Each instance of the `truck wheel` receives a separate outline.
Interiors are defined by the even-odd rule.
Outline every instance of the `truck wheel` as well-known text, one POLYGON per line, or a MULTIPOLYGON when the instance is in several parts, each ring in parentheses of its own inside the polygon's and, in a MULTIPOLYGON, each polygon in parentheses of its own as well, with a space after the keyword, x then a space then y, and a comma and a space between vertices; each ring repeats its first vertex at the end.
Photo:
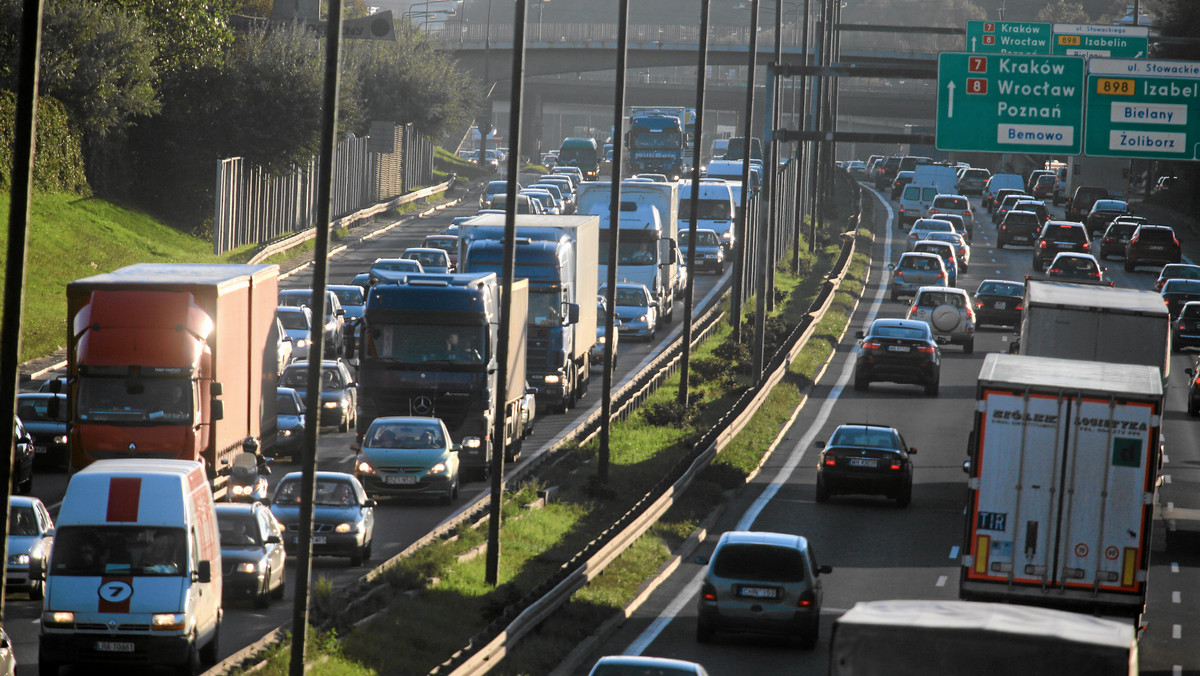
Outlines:
POLYGON ((1189 397, 1188 402, 1188 414, 1193 417, 1200 416, 1200 406, 1195 398, 1189 397))
POLYGON ((193 634, 184 662, 176 667, 176 672, 181 676, 193 676, 199 672, 200 668, 200 662, 198 654, 198 650, 195 644, 195 637, 193 634))
POLYGON ((219 662, 220 654, 220 647, 219 642, 222 622, 219 618, 212 638, 209 643, 193 653, 200 663, 207 665, 212 665, 219 662))

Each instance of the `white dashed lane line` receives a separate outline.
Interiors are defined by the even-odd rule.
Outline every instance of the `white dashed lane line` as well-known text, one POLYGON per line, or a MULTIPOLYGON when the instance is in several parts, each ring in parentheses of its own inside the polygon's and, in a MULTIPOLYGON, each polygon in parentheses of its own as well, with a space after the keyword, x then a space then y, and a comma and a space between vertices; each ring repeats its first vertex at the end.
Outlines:
POLYGON ((1172 591, 1172 602, 1175 604, 1181 604, 1181 592, 1177 591, 1172 591))
POLYGON ((947 576, 943 575, 938 578, 936 585, 938 587, 944 587, 948 580, 947 576))

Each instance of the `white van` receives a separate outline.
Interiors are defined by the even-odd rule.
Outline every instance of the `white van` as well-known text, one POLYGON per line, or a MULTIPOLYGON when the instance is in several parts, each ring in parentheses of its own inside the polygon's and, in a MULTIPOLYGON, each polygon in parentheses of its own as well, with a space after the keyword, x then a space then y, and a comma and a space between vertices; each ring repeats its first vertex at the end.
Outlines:
POLYGON ((927 216, 935 198, 940 192, 936 186, 928 184, 919 184, 914 181, 905 186, 900 196, 896 219, 898 228, 905 229, 919 218, 923 218, 927 216))
POLYGON ((999 191, 1006 188, 1013 189, 1024 190, 1025 184, 1024 180, 1020 175, 1009 173, 998 173, 991 176, 986 184, 982 194, 982 205, 987 209, 989 213, 992 213, 998 205, 994 204, 994 198, 999 191))
POLYGON ((218 531, 211 489, 202 464, 190 460, 98 460, 72 477, 62 502, 46 582, 39 647, 40 673, 57 673, 58 667, 76 663, 90 665, 109 664, 164 665, 195 673, 201 663, 216 663, 222 611, 222 569, 218 531))
MULTIPOLYGON (((736 211, 732 188, 724 179, 701 179, 699 188, 696 221, 696 229, 709 229, 717 233, 726 252, 730 251, 734 245, 733 217, 736 211)), ((681 232, 691 227, 692 182, 679 182, 679 228, 681 232)))
POLYGON ((914 177, 911 183, 923 185, 932 185, 938 188, 939 193, 948 194, 957 194, 957 171, 955 167, 939 164, 917 165, 914 169, 914 177))

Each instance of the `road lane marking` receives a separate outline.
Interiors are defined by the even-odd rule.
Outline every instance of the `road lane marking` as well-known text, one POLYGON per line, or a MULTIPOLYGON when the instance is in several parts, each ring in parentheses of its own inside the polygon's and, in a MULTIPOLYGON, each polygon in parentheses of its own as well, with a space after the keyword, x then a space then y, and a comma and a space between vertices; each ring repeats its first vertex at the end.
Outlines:
POLYGON ((357 454, 352 453, 342 458, 338 462, 339 464, 351 462, 356 458, 357 454))
POLYGON ((944 587, 949 577, 943 575, 938 578, 936 585, 938 587, 944 587))
POLYGON ((1173 676, 1182 676, 1183 670, 1181 665, 1174 665, 1172 669, 1173 676))
POLYGON ((1167 505, 1167 510, 1169 511, 1174 509, 1174 507, 1173 502, 1168 502, 1167 505))
POLYGON ((1166 484, 1171 484, 1171 475, 1165 475, 1163 477, 1165 485, 1166 484))
POLYGON ((957 546, 953 546, 951 549, 949 559, 954 560, 958 558, 960 548, 957 546))
POLYGON ((1182 627, 1178 624, 1174 624, 1172 630, 1172 639, 1180 639, 1182 632, 1182 627))
POLYGON ((1176 562, 1172 562, 1171 565, 1171 572, 1174 573, 1178 573, 1179 571, 1179 564, 1176 562))
POLYGON ((1176 604, 1181 604, 1181 591, 1172 591, 1172 602, 1176 604))
MULTIPOLYGON (((736 530, 748 530, 767 503, 791 475, 820 429, 831 415, 833 406, 849 381, 853 370, 856 347, 851 350, 850 355, 829 394, 819 410, 815 420, 794 447, 789 459, 762 493, 751 505, 737 524, 736 530)), ((699 571, 639 636, 624 649, 623 654, 639 655, 648 648, 688 602, 695 598, 706 569, 702 566, 699 571)), ((889 279, 886 262, 891 262, 893 209, 886 200, 880 199, 889 214, 884 229, 884 268, 867 316, 866 325, 871 322, 881 308, 889 279)), ((833 611, 827 607, 825 611, 833 611)))

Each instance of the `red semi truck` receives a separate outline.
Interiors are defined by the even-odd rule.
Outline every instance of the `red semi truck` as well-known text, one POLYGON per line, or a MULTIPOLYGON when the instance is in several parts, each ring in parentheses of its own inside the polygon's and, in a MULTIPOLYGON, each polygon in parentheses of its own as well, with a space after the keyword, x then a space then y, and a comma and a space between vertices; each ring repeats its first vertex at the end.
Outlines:
POLYGON ((215 487, 225 459, 231 459, 247 436, 259 437, 268 448, 276 439, 277 340, 275 316, 279 269, 273 265, 138 264, 68 284, 68 402, 72 424, 70 431, 71 463, 76 470, 97 460, 116 458, 147 458, 193 460, 204 463, 215 487))

